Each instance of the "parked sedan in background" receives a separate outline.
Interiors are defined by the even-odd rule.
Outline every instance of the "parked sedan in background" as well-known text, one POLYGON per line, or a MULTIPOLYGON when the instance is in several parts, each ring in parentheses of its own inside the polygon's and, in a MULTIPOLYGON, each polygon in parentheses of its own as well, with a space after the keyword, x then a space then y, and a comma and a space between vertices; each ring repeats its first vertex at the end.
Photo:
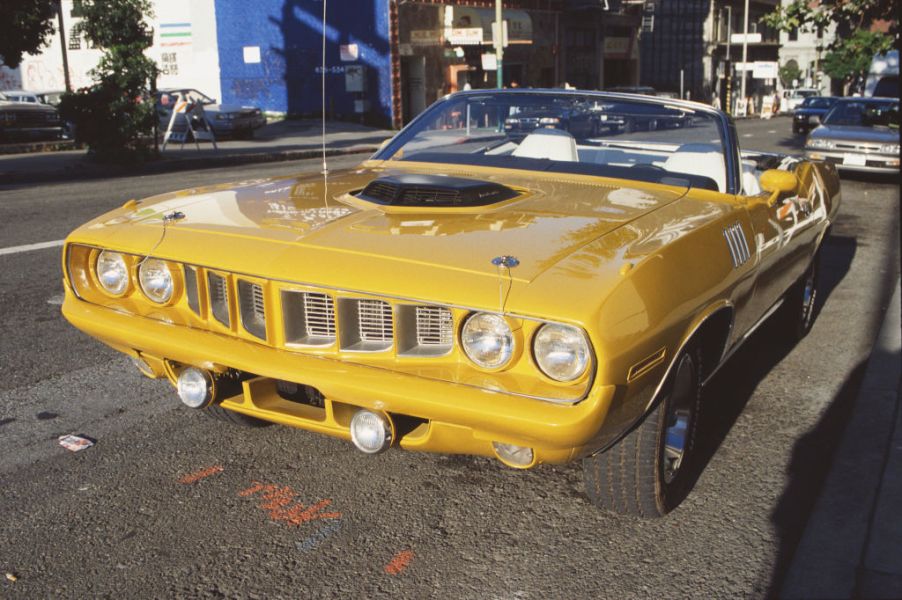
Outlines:
POLYGON ((0 92, 0 142, 36 141, 41 140, 55 140, 61 138, 62 126, 58 112, 55 108, 36 102, 25 102, 15 101, 7 97, 5 92, 0 92))
POLYGON ((807 158, 829 162, 844 170, 895 173, 899 171, 900 161, 899 100, 887 98, 856 98, 840 98, 823 120, 822 124, 811 133, 806 143, 805 151, 807 158))
POLYGON ((260 108, 245 106, 221 104, 197 90, 184 88, 159 90, 157 94, 156 107, 160 130, 165 131, 169 124, 173 107, 178 100, 179 95, 190 102, 198 102, 202 104, 208 123, 217 137, 252 137, 255 130, 266 124, 266 119, 260 108))
POLYGON ((838 98, 834 97, 813 96, 805 99, 793 112, 793 120, 792 129, 793 133, 805 133, 817 125, 820 121, 833 106, 838 98))

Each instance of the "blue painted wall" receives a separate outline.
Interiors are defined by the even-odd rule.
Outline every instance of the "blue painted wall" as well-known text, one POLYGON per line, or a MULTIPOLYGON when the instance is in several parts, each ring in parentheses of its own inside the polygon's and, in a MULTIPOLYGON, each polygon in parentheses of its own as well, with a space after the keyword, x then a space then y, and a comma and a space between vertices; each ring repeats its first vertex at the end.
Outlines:
MULTIPOLYGON (((224 103, 253 104, 267 110, 299 115, 319 114, 321 108, 321 77, 317 70, 321 66, 323 0, 216 0, 215 5, 222 94, 224 103), (243 52, 244 46, 260 46, 261 63, 245 64, 243 52)), ((370 119, 387 125, 391 119, 391 71, 388 18, 388 0, 330 0, 326 22, 326 112, 348 119, 354 119, 354 99, 367 99, 370 103, 370 119), (365 94, 346 93, 343 67, 350 64, 361 64, 367 66, 367 90, 365 94), (339 47, 343 44, 358 44, 359 56, 358 61, 342 62, 339 47)))

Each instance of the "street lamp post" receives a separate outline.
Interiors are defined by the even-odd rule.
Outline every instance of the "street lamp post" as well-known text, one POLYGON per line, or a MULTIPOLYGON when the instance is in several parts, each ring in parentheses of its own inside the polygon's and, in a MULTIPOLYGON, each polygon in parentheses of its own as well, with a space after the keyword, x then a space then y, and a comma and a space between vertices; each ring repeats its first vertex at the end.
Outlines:
MULTIPOLYGON (((747 58, 748 42, 749 10, 749 0, 745 0, 744 7, 744 33, 742 47, 742 56, 743 66, 742 70, 741 93, 742 100, 746 98, 747 58)), ((748 114, 748 106, 746 109, 746 114, 748 114)))
POLYGON ((732 114, 732 78, 731 47, 732 43, 731 39, 732 33, 732 9, 731 5, 726 5, 727 14, 726 65, 725 71, 726 87, 725 104, 724 109, 727 114, 732 114))
POLYGON ((502 0, 496 0, 495 5, 495 26, 493 34, 496 57, 496 75, 497 83, 496 87, 499 89, 503 88, 503 25, 502 0))

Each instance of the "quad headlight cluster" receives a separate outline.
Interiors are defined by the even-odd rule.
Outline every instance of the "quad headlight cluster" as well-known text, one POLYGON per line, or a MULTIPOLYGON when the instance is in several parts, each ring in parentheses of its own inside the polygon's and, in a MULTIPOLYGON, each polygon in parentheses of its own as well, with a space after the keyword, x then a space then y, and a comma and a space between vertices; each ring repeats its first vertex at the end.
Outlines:
MULTIPOLYGON (((532 338, 532 349, 535 363, 544 374, 555 381, 570 382, 579 378, 589 369, 592 355, 587 338, 581 329, 568 325, 553 323, 545 323, 538 328, 532 338)), ((461 344, 467 357, 478 366, 488 369, 501 369, 509 363, 514 355, 515 338, 510 326, 502 316, 497 314, 480 312, 472 315, 465 321, 461 333, 461 344)))
MULTIPOLYGON (((142 291, 147 298, 156 303, 161 304, 168 303, 172 298, 174 290, 174 280, 171 270, 165 261, 148 257, 138 262, 138 282, 142 291)), ((102 289, 113 296, 123 296, 129 288, 130 282, 129 266, 125 256, 118 252, 103 250, 97 256, 95 266, 97 281, 102 289)))

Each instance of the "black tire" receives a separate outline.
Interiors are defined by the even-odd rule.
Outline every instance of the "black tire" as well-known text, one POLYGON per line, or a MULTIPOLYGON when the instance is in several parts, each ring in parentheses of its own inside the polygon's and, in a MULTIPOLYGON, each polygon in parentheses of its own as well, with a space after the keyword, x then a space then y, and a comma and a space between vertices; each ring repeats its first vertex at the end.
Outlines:
POLYGON ((789 341, 798 341, 805 337, 811 330, 816 314, 816 305, 819 280, 819 251, 812 259, 808 268, 802 276, 786 293, 782 310, 782 316, 784 324, 783 329, 789 334, 789 341))
POLYGON ((234 425, 246 427, 265 427, 273 424, 272 423, 236 412, 228 410, 217 404, 213 404, 202 411, 212 418, 230 423, 234 425))
POLYGON ((618 513, 646 518, 660 517, 671 511, 684 499, 690 488, 701 395, 701 354, 696 348, 684 350, 677 359, 664 397, 642 422, 617 444, 606 452, 583 458, 583 471, 587 497, 595 506, 618 513), (673 446, 667 446, 668 432, 672 440, 682 438, 683 452, 677 457, 673 446))

